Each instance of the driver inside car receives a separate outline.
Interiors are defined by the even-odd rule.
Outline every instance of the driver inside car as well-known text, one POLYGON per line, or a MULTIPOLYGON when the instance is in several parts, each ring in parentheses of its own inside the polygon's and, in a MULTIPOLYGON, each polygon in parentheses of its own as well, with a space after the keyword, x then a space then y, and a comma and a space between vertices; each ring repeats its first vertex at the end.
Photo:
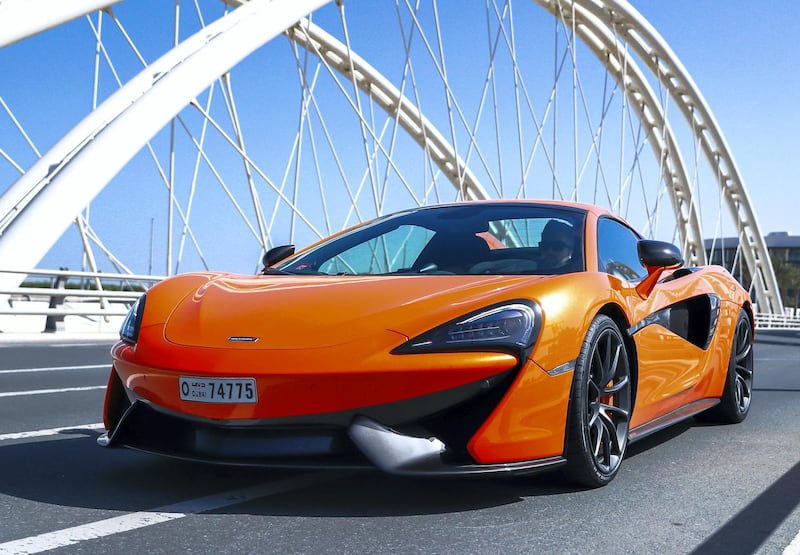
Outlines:
POLYGON ((544 268, 553 269, 561 268, 566 266, 571 262, 574 248, 574 230, 572 226, 560 220, 550 220, 544 227, 539 247, 541 253, 540 266, 544 268))

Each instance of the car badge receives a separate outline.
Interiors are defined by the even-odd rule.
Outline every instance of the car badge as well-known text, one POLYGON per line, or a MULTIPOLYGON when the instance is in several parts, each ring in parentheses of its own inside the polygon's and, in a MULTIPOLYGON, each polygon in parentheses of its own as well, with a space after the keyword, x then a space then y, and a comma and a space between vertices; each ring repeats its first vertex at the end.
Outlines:
POLYGON ((247 336, 232 336, 227 339, 228 342, 233 342, 254 343, 259 340, 259 337, 247 336))

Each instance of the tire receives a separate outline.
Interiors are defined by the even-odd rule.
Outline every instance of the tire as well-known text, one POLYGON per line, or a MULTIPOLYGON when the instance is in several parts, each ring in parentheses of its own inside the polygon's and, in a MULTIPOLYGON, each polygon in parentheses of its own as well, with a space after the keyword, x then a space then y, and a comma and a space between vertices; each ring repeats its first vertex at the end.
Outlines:
POLYGON ((726 376, 725 384, 719 404, 701 414, 703 420, 725 423, 739 423, 743 421, 749 412, 752 396, 753 374, 753 328, 747 314, 743 308, 739 313, 731 346, 731 354, 726 376))
POLYGON ((632 403, 630 363, 622 334, 612 319, 604 315, 598 315, 589 327, 576 363, 569 405, 565 473, 570 480, 586 487, 599 487, 608 484, 617 474, 627 446, 632 403))

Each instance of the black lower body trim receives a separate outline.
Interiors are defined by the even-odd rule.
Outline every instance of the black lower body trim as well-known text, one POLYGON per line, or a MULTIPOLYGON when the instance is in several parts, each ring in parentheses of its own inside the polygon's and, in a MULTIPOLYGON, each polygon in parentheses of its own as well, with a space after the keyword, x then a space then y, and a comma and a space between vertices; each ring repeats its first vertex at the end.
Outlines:
POLYGON ((707 398, 698 400, 678 408, 673 411, 630 430, 629 435, 629 442, 633 442, 639 440, 679 422, 694 416, 718 404, 719 398, 707 398))

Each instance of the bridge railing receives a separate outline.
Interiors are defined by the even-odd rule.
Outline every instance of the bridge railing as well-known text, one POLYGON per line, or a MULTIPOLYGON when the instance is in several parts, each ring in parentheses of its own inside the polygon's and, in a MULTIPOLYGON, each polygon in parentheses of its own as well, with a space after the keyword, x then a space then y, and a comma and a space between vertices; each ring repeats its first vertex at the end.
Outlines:
POLYGON ((778 315, 759 313, 755 313, 755 321, 756 329, 770 330, 791 329, 800 330, 800 316, 778 315))
POLYGON ((59 270, 4 270, 3 273, 20 274, 22 283, 19 287, 0 289, 0 332, 4 335, 40 333, 58 333, 62 334, 85 333, 115 334, 133 302, 149 287, 164 278, 153 276, 59 270))
MULTIPOLYGON (((65 336, 86 333, 115 335, 133 302, 149 287, 164 278, 160 276, 83 272, 60 270, 3 270, 1 272, 23 274, 23 286, 0 291, 0 337, 9 337, 15 335, 57 333, 65 336)), ((756 328, 765 330, 790 329, 800 330, 800 316, 777 315, 757 313, 755 317, 756 328)))

